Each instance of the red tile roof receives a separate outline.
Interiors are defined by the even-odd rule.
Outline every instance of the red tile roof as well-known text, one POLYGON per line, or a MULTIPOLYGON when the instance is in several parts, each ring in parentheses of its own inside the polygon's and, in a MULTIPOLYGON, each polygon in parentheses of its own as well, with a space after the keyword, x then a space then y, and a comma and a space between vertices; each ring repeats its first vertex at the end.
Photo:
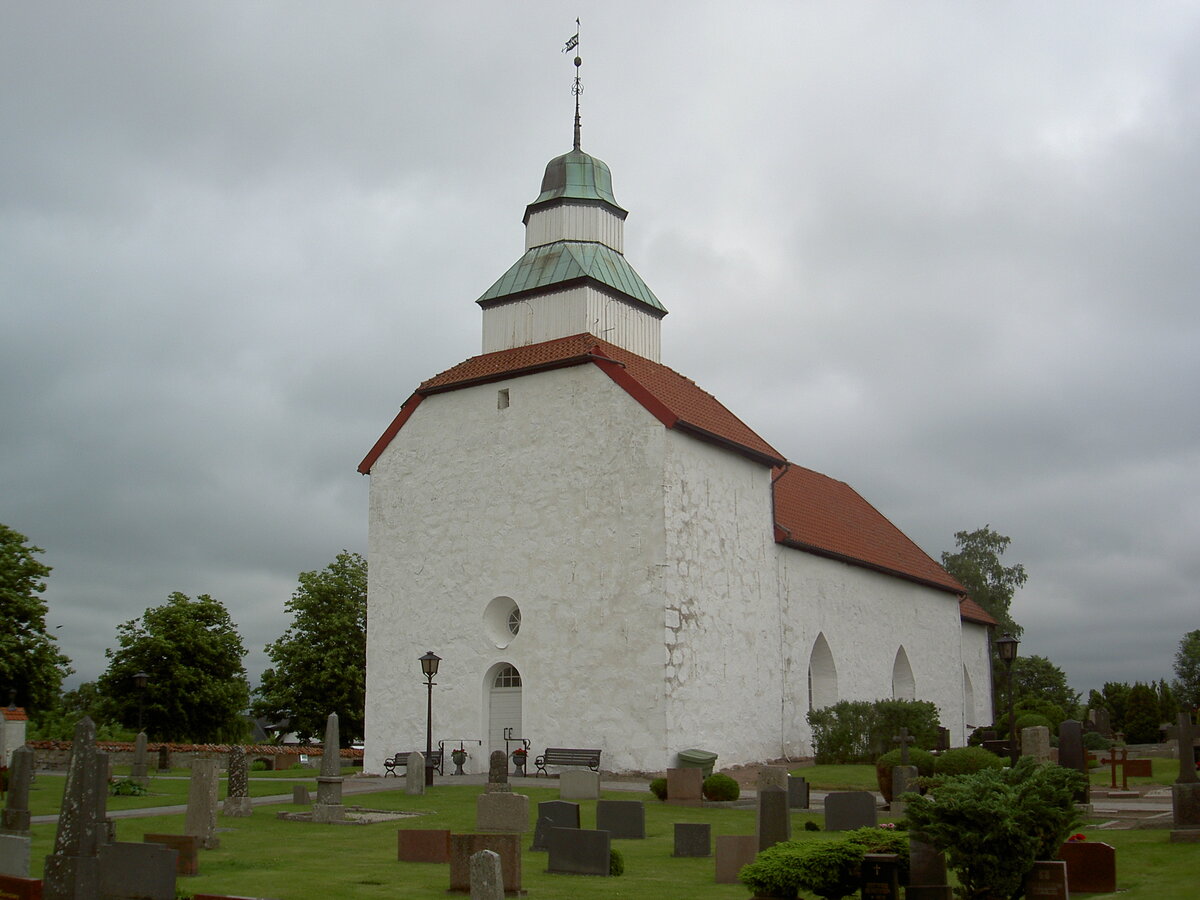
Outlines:
POLYGON ((0 707, 0 710, 3 714, 3 718, 8 721, 27 721, 28 717, 24 708, 18 707, 0 707))
MULTIPOLYGON (((798 466, 787 464, 779 453, 712 396, 676 371, 586 333, 560 339, 476 356, 421 383, 357 469, 365 475, 425 396, 563 367, 595 364, 666 426, 729 448, 775 469, 774 495, 776 540, 786 546, 854 564, 961 595, 966 589, 847 484, 798 466)), ((959 605, 964 619, 992 625, 988 614, 969 599, 959 605)))
POLYGON ((963 595, 960 599, 960 615, 962 619, 984 625, 996 625, 999 623, 992 616, 977 603, 968 596, 963 595))

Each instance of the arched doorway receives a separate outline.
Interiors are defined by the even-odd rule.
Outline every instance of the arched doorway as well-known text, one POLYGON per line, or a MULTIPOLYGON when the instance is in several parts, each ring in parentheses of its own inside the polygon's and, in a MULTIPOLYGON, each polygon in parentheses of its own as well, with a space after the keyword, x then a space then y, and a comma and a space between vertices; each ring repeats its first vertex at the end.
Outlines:
POLYGON ((809 690, 809 710, 820 709, 838 703, 837 672, 832 653, 824 634, 820 632, 811 651, 808 674, 809 690))
POLYGON ((501 663, 492 667, 487 674, 485 684, 488 696, 488 751, 505 750, 505 731, 511 728, 510 734, 515 737, 522 737, 522 685, 520 673, 512 664, 501 663))
POLYGON ((916 700, 915 679, 905 650, 902 645, 898 650, 894 661, 892 677, 892 693, 893 699, 916 700))
POLYGON ((966 666, 963 666, 964 716, 964 723, 968 728, 973 727, 978 721, 975 710, 975 701, 974 697, 973 684, 966 666))

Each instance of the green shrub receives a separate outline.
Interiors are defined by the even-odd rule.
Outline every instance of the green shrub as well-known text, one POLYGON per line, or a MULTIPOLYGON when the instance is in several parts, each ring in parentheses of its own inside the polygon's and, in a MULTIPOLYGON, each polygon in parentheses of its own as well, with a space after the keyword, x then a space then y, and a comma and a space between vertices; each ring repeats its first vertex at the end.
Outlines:
POLYGON ((929 748, 936 745, 939 724, 935 705, 927 701, 888 700, 872 701, 845 701, 807 713, 807 720, 812 730, 815 761, 819 764, 870 763, 894 746, 893 738, 903 726, 915 740, 915 746, 929 748))
POLYGON ((1113 741, 1105 737, 1101 734, 1095 731, 1084 733, 1082 741, 1083 745, 1086 750, 1095 751, 1108 751, 1113 745, 1113 741))
POLYGON ((901 880, 907 881, 909 844, 907 833, 876 828, 864 828, 849 832, 837 840, 814 842, 782 842, 758 854, 754 862, 742 868, 740 875, 742 881, 758 895, 791 899, 799 897, 801 891, 831 900, 857 894, 861 887, 860 868, 866 853, 895 853, 899 856, 901 880))
POLYGON ((267 771, 267 763, 263 760, 255 760, 250 764, 249 771, 267 771))
POLYGON ((730 801, 737 800, 740 795, 740 785, 732 778, 724 774, 716 773, 704 779, 702 787, 702 793, 705 799, 712 801, 730 801))
POLYGON ((820 831, 820 825, 815 821, 810 819, 805 821, 804 826, 804 830, 809 831, 820 831))
POLYGON ((609 875, 614 877, 623 875, 625 870, 623 856, 619 850, 612 848, 610 850, 610 866, 609 875))
POLYGON ((1049 720, 1052 734, 1057 734, 1058 727, 1068 716, 1062 707, 1048 700, 1026 697, 1018 702, 1015 707, 1015 712, 1018 718, 1026 713, 1037 713, 1049 720))
POLYGON ((963 898, 1016 896, 1035 859, 1051 859, 1060 845, 1079 822, 1079 814, 1072 796, 1086 784, 1086 777, 1076 771, 1023 758, 1011 769, 989 768, 968 774, 948 776, 933 786, 931 799, 914 798, 908 805, 905 822, 911 831, 946 854, 948 865, 957 873, 963 898))
MULTIPOLYGON (((893 799, 892 790, 893 768, 901 764, 901 751, 897 749, 884 754, 875 763, 877 780, 880 792, 889 804, 893 799)), ((935 757, 930 752, 919 749, 909 748, 910 765, 916 766, 919 776, 928 777, 934 774, 935 757)))
POLYGON ((660 777, 651 780, 649 784, 649 790, 661 801, 667 800, 667 778, 660 777))
POLYGON ((1023 729, 1038 726, 1044 726, 1052 732, 1056 729, 1051 720, 1044 715, 1034 712, 1026 712, 1016 717, 1014 724, 1015 733, 1019 737, 1023 729))
POLYGON ((1004 759, 981 747, 965 747, 948 750, 936 758, 934 773, 938 776, 951 776, 968 774, 988 769, 999 769, 1004 767, 1004 759))
POLYGON ((131 778, 126 778, 121 780, 111 782, 109 786, 110 795, 115 796, 140 796, 148 793, 147 788, 131 778))

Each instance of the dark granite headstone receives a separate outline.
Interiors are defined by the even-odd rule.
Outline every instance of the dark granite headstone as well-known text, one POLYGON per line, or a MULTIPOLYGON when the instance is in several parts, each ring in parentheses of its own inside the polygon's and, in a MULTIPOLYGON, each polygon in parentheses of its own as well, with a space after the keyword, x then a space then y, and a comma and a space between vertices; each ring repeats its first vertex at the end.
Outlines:
POLYGON ((674 850, 673 855, 677 857, 707 857, 711 855, 711 825, 707 823, 674 823, 674 850))
POLYGON ((103 900, 175 900, 177 853, 171 848, 155 843, 116 842, 103 845, 98 850, 99 884, 99 897, 103 900))
POLYGON ((900 900, 899 878, 899 857, 895 854, 865 854, 861 867, 862 879, 861 897, 865 900, 900 900))
MULTIPOLYGON (((1088 771, 1087 754, 1083 744, 1083 732, 1081 723, 1075 720, 1064 720, 1059 727, 1059 737, 1058 758, 1059 766, 1074 769, 1086 775, 1088 771)), ((1074 797, 1076 803, 1087 803, 1089 798, 1089 787, 1085 785, 1074 797)))
POLYGON ((910 832, 909 837, 909 851, 910 863, 909 886, 948 886, 946 859, 943 853, 910 832))
POLYGON ((145 833, 144 842, 162 844, 175 850, 177 854, 176 871, 178 875, 190 876, 199 874, 199 859, 200 839, 195 835, 152 833, 145 833))
POLYGON ((170 752, 168 747, 164 744, 159 746, 158 753, 158 762, 157 767, 160 772, 165 772, 170 770, 170 752))
POLYGON ((810 794, 809 785, 804 777, 788 775, 788 783, 789 809, 808 809, 810 805, 810 794))
POLYGON ((34 751, 29 746, 20 746, 13 751, 9 773, 9 781, 6 805, 0 818, 0 834, 23 836, 30 835, 30 821, 29 794, 33 776, 34 760, 34 751))
POLYGON ((1031 900, 1069 900, 1067 866, 1065 862, 1060 860, 1050 861, 1040 860, 1034 862, 1033 868, 1026 877, 1025 886, 1025 896, 1031 900))
POLYGON ((756 835, 718 835, 715 840, 715 883, 738 883, 741 868, 754 860, 758 850, 758 839, 756 835))
POLYGON ((645 810, 643 802, 630 800, 601 800, 596 801, 596 814, 597 830, 608 831, 613 839, 645 839, 645 810))
POLYGON ((827 831, 843 831, 852 830, 862 827, 875 827, 877 823, 877 813, 875 797, 873 793, 865 791, 850 791, 848 792, 833 792, 827 795, 825 801, 825 827, 827 831))
POLYGON ((610 861, 611 835, 608 831, 552 827, 548 833, 547 842, 549 854, 547 872, 563 874, 609 875, 610 861))
POLYGON ((522 882, 520 836, 516 834, 500 834, 452 833, 450 860, 450 891, 470 892, 470 856, 482 850, 492 850, 500 855, 504 887, 506 893, 522 892, 522 882))
POLYGON ((398 839, 397 860, 407 862, 419 862, 446 863, 450 862, 451 831, 439 829, 398 829, 398 839))
POLYGON ((759 791, 757 801, 757 824, 758 850, 762 851, 780 842, 789 840, 791 836, 790 812, 787 791, 777 787, 768 787, 759 791))
POLYGON ((580 828, 580 809, 579 804, 566 801, 546 801, 538 803, 537 820, 533 842, 530 849, 536 851, 547 851, 548 829, 553 827, 574 828, 580 828))
POLYGON ((1112 893, 1116 891, 1116 881, 1115 848, 1103 842, 1080 841, 1064 843, 1059 849, 1058 858, 1066 862, 1067 882, 1069 891, 1083 893, 1112 893))

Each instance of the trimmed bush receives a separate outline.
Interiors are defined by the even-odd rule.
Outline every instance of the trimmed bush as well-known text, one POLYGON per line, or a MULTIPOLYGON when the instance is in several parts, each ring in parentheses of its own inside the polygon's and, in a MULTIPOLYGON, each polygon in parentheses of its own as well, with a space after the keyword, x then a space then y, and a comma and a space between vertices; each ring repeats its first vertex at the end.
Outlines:
POLYGON ((625 870, 623 856, 619 850, 612 848, 610 851, 610 868, 609 875, 614 877, 623 875, 625 870))
POLYGON ((1108 751, 1113 745, 1114 742, 1097 732, 1088 732, 1083 735, 1082 743, 1085 749, 1092 751, 1108 751))
POLYGON ((982 747, 965 747, 948 750, 935 759, 934 773, 938 776, 964 775, 990 769, 1000 769, 1004 767, 1004 760, 982 747))
POLYGON ((1049 729, 1052 734, 1056 731, 1055 727, 1050 719, 1043 715, 1038 713, 1028 712, 1017 716, 1014 723, 1014 728, 1017 736, 1019 737, 1023 729, 1038 726, 1043 726, 1049 729))
POLYGON ((738 799, 740 795, 740 785, 732 778, 724 774, 716 773, 704 779, 702 787, 702 793, 704 798, 711 801, 733 801, 738 799))
POLYGON ((649 789, 661 802, 667 800, 667 779, 663 777, 650 780, 649 789))
MULTIPOLYGON (((880 792, 888 803, 893 802, 892 789, 893 768, 901 764, 901 751, 897 749, 886 753, 877 760, 875 764, 878 785, 880 792)), ((935 758, 932 753, 921 749, 909 748, 910 765, 916 766, 919 776, 928 777, 934 775, 935 758)))
POLYGON ((857 894, 861 886, 860 868, 866 853, 894 853, 899 857, 901 882, 907 882, 909 843, 907 833, 875 828, 864 828, 846 833, 841 839, 815 842, 782 842, 758 854, 754 862, 742 868, 740 875, 742 881, 758 895, 791 899, 799 897, 801 891, 831 900, 857 894))

